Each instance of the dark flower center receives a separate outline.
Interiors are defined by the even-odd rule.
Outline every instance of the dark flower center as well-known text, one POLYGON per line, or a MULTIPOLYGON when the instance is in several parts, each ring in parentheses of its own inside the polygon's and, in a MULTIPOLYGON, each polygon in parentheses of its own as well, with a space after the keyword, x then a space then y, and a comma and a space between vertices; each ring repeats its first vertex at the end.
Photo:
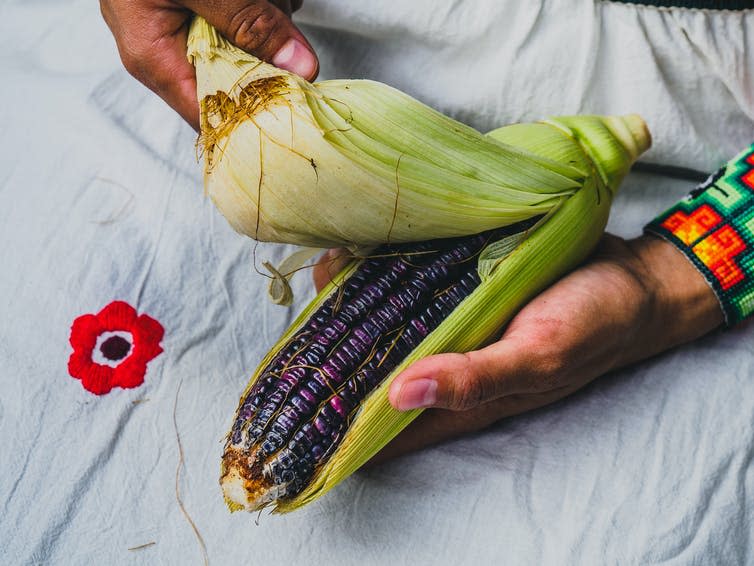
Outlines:
POLYGON ((108 338, 101 344, 100 349, 103 356, 109 360, 114 361, 122 359, 130 352, 131 345, 127 339, 117 335, 115 335, 108 338))

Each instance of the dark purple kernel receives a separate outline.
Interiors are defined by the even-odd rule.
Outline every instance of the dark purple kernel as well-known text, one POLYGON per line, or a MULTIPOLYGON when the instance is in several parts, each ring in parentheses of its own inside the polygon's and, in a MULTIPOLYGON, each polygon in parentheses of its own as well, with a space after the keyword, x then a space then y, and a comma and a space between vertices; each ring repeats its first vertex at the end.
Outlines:
POLYGON ((325 421, 331 425, 335 425, 341 422, 341 418, 339 414, 328 404, 324 404, 320 410, 318 417, 322 417, 325 421))
POLYGON ((276 447, 273 444, 269 439, 267 439, 262 442, 260 449, 262 453, 266 455, 270 455, 274 453, 276 451, 276 447))
POLYGON ((319 439, 319 433, 314 426, 313 423, 305 423, 300 430, 307 438, 312 444, 317 442, 319 439))
POLYGON ((346 386, 339 392, 339 396, 343 399, 343 401, 347 406, 352 407, 356 406, 360 400, 360 396, 355 395, 350 388, 351 381, 350 379, 346 382, 346 386))
POLYGON ((323 436, 327 436, 331 429, 330 425, 324 418, 321 414, 315 418, 314 425, 318 432, 323 436))
POLYGON ((292 482, 295 478, 295 473, 291 470, 284 470, 281 475, 280 477, 283 483, 288 483, 292 482))
POLYGON ((427 327, 421 320, 417 319, 412 319, 410 322, 411 326, 416 329, 416 331, 423 337, 425 337, 430 333, 427 327))
POLYGON ((371 339, 376 339, 381 337, 381 333, 379 328, 374 324, 368 320, 365 320, 361 325, 361 329, 368 334, 371 339))
POLYGON ((318 399, 319 399, 326 395, 330 388, 324 383, 324 379, 320 371, 316 371, 313 375, 311 380, 306 384, 306 388, 318 399))
POLYGON ((335 379, 339 377, 344 368, 342 362, 336 358, 332 358, 322 364, 321 369, 327 376, 328 383, 335 379))
POLYGON ((241 428, 237 428, 233 430, 231 437, 231 443, 236 445, 241 444, 242 438, 241 428))
POLYGON ((291 431, 285 428, 281 423, 276 420, 271 426, 265 437, 267 441, 271 442, 275 449, 280 447, 285 443, 282 439, 286 437, 291 431), (280 437, 280 440, 270 440, 270 435, 273 433, 280 437))
POLYGON ((313 407, 312 403, 306 401, 303 394, 306 389, 302 389, 298 394, 291 398, 290 403, 294 407, 299 411, 301 415, 309 414, 313 407))
POLYGON ((349 344, 342 344, 339 348, 332 353, 332 356, 337 359, 340 360, 344 367, 344 368, 348 368, 358 362, 357 353, 353 351, 349 344))
POLYGON ((298 436, 298 434, 293 436, 293 438, 288 445, 288 449, 298 456, 303 457, 307 452, 311 444, 308 440, 305 435, 298 436))
POLYGON ((332 343, 325 343, 318 341, 314 341, 307 349, 307 353, 313 353, 321 357, 326 357, 328 350, 332 343))
POLYGON ((278 460, 283 467, 288 468, 292 467, 294 463, 294 459, 289 451, 284 451, 279 455, 278 460))
POLYGON ((281 389, 276 389, 268 398, 267 403, 263 407, 259 414, 258 419, 266 419, 270 417, 275 410, 279 403, 283 401, 287 394, 287 392, 281 389))
POLYGON ((365 314, 366 310, 352 303, 351 303, 342 308, 342 313, 351 318, 356 319, 364 314, 365 314))
POLYGON ((347 343, 350 347, 355 353, 366 353, 369 347, 369 342, 365 342, 360 336, 353 332, 349 338, 348 337, 347 343))
POLYGON ((297 423, 296 419, 299 415, 292 416, 288 413, 281 413, 277 419, 277 423, 284 427, 287 430, 292 430, 296 427, 298 423, 297 423))
POLYGON ((297 356, 296 363, 298 364, 311 366, 315 366, 321 363, 324 357, 322 354, 316 352, 310 351, 306 351, 303 356, 303 358, 298 358, 297 356))
POLYGON ((329 326, 331 327, 325 327, 322 332, 328 339, 332 341, 336 340, 339 336, 339 331, 333 326, 329 326))

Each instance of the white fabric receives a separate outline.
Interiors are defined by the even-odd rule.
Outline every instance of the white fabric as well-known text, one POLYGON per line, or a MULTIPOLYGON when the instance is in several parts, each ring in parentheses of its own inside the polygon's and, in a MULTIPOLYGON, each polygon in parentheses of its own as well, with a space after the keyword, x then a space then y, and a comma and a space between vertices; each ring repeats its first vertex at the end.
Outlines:
MULTIPOLYGON (((253 243, 233 233, 202 193, 199 167, 194 160, 194 135, 174 113, 121 71, 114 46, 93 2, 4 2, 0 43, 0 381, 0 564, 201 564, 201 550, 175 499, 174 483, 179 457, 172 417, 178 389, 176 420, 186 454, 179 484, 186 508, 203 536, 211 564, 636 564, 743 564, 752 562, 754 511, 754 392, 754 325, 745 324, 609 376, 557 405, 507 421, 484 433, 433 448, 352 477, 326 497, 293 515, 252 517, 227 513, 217 483, 222 439, 247 377, 311 292, 306 277, 297 277, 298 303, 291 309, 272 306, 265 300, 265 280, 255 273, 253 243), (165 326, 164 353, 150 363, 144 386, 96 397, 67 374, 69 326, 78 315, 96 312, 114 299, 123 299, 165 326)), ((661 10, 587 1, 415 0, 309 0, 299 19, 319 49, 325 76, 361 76, 386 81, 482 129, 554 113, 638 111, 646 116, 656 137, 651 159, 710 171, 754 139, 754 14, 661 10)), ((686 191, 689 185, 643 174, 629 178, 616 203, 610 229, 623 235, 636 235, 646 221, 686 191)), ((255 262, 283 256, 283 248, 259 245, 255 262)))

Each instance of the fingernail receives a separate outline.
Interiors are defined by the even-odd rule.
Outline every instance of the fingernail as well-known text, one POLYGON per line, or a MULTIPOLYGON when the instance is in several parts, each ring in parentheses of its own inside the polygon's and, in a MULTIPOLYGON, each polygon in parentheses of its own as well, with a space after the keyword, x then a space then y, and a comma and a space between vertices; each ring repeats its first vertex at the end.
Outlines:
POLYGON ((301 42, 293 38, 288 40, 272 59, 272 63, 276 66, 294 73, 302 77, 307 78, 312 77, 317 67, 317 60, 313 53, 301 42))
POLYGON ((436 403, 437 391, 438 384, 435 380, 429 379, 417 379, 404 384, 402 386, 399 393, 398 409, 403 411, 413 409, 429 407, 436 403))

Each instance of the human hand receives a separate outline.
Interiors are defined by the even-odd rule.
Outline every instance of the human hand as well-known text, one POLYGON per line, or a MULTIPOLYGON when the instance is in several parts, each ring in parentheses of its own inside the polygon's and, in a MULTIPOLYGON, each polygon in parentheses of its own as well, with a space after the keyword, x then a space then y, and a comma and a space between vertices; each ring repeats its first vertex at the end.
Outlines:
MULTIPOLYGON (((723 315, 714 293, 704 279, 681 253, 667 242, 648 236, 628 241, 606 234, 591 259, 535 298, 513 318, 498 342, 474 352, 439 354, 417 361, 395 378, 389 390, 390 403, 398 410, 428 408, 372 461, 382 461, 463 434, 481 430, 503 418, 537 408, 561 399, 603 374, 702 336, 723 323, 723 315)), ((315 281, 319 286, 329 279, 327 272, 336 272, 339 263, 335 254, 321 263, 315 273, 315 281)))
POLYGON ((318 74, 318 61, 310 44, 290 20, 291 13, 301 7, 303 0, 100 0, 101 13, 113 34, 124 66, 136 78, 161 97, 198 131, 199 125, 199 108, 197 100, 195 72, 186 55, 188 30, 193 14, 200 14, 225 37, 238 47, 277 66, 312 80, 318 74))

